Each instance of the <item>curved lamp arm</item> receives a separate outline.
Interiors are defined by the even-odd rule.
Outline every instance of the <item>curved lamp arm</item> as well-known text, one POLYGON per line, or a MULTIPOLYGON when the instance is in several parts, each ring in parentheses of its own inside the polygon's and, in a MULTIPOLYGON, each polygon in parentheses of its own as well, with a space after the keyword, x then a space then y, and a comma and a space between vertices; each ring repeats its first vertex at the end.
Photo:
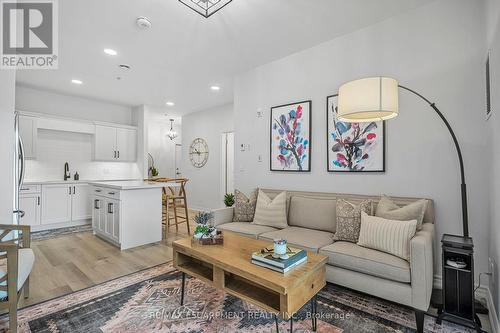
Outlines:
POLYGON ((468 226, 468 219, 467 196, 467 192, 465 180, 464 164, 461 150, 459 145, 458 140, 451 126, 440 110, 439 110, 435 104, 431 102, 423 96, 415 91, 411 89, 401 85, 399 87, 412 93, 424 100, 427 104, 428 103, 439 116, 446 126, 451 136, 455 145, 458 156, 460 168, 461 180, 461 187, 462 209, 463 235, 465 237, 469 237, 468 226))

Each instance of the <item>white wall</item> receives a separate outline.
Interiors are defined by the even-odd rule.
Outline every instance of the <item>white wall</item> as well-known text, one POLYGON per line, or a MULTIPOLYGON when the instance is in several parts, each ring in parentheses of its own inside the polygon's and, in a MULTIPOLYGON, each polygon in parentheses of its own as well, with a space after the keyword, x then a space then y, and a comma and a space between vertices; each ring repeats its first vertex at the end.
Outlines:
POLYGON ((9 224, 13 223, 13 214, 14 176, 13 164, 14 162, 14 108, 15 102, 14 98, 15 92, 15 71, 9 70, 0 70, 0 159, 3 161, 0 164, 0 188, 2 189, 0 192, 0 223, 9 224))
POLYGON ((233 105, 229 104, 222 106, 186 115, 182 118, 183 156, 183 176, 189 179, 187 190, 188 200, 188 206, 194 209, 207 210, 224 206, 220 199, 221 188, 221 133, 234 131, 233 109, 233 105), (191 163, 189 159, 189 147, 192 141, 198 137, 206 140, 209 148, 209 156, 208 161, 204 167, 200 168, 195 168, 191 163))
POLYGON ((127 106, 119 105, 101 101, 74 96, 66 95, 48 91, 17 85, 16 88, 16 110, 45 113, 53 115, 90 120, 97 120, 105 122, 110 122, 128 125, 132 125, 132 108, 127 106))
MULTIPOLYGON (((476 272, 486 271, 488 258, 488 182, 486 156, 486 126, 483 115, 484 105, 483 59, 484 51, 483 2, 462 0, 440 0, 369 27, 257 68, 235 79, 235 116, 236 146, 249 143, 250 149, 244 152, 236 148, 236 188, 246 191, 259 186, 275 188, 318 191, 427 197, 434 199, 436 204, 437 230, 435 245, 439 246, 442 233, 461 234, 460 184, 458 161, 451 138, 443 124, 431 108, 415 96, 402 91, 400 95, 400 117, 387 122, 386 172, 382 174, 350 174, 326 173, 326 96, 336 93, 341 83, 362 77, 382 75, 398 78, 401 84, 411 87, 437 103, 455 130, 464 153, 469 198, 470 232, 475 241, 476 272), (312 172, 300 174, 269 172, 269 109, 273 106, 312 98, 312 172), (258 109, 266 112, 261 119, 256 116, 258 109), (263 155, 263 162, 258 162, 258 154, 263 155)), ((435 273, 440 275, 440 250, 436 254, 435 273)))
POLYGON ((500 214, 497 209, 500 205, 500 93, 500 27, 499 23, 500 11, 500 1, 496 0, 489 0, 486 7, 488 47, 491 51, 490 65, 491 81, 491 92, 492 114, 488 122, 489 145, 487 151, 489 152, 490 164, 489 176, 490 180, 490 215, 489 242, 490 246, 489 251, 489 255, 493 262, 493 278, 491 278, 489 286, 496 308, 497 316, 500 317, 500 284, 498 264, 500 264, 500 214))
POLYGON ((182 143, 182 134, 181 117, 173 118, 174 122, 173 129, 178 133, 178 137, 171 141, 166 135, 170 129, 169 117, 160 114, 151 117, 148 126, 148 152, 154 157, 155 167, 157 168, 160 177, 175 178, 175 145, 182 143))
MULTIPOLYGON (((66 132, 38 130, 37 160, 27 160, 25 181, 59 180, 63 178, 65 161, 69 163, 72 177, 77 170, 82 180, 97 180, 132 179, 143 178, 137 163, 99 162, 92 161, 92 136, 66 132)), ((132 108, 100 101, 50 92, 17 85, 15 96, 15 106, 17 110, 36 112, 54 116, 60 116, 86 120, 108 122, 127 125, 132 125, 134 120, 132 116, 132 108)))

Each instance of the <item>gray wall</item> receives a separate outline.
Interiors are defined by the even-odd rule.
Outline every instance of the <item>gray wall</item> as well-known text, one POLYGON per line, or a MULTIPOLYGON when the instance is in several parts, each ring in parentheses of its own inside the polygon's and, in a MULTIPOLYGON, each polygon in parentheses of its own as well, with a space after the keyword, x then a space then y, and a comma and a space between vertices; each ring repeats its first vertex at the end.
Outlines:
POLYGON ((188 198, 188 205, 195 209, 206 210, 223 207, 223 203, 220 199, 221 187, 221 134, 225 132, 229 132, 234 130, 233 112, 233 104, 226 105, 186 115, 182 118, 183 166, 183 176, 189 178, 187 190, 188 198), (209 157, 206 165, 201 168, 197 168, 193 167, 189 159, 189 147, 192 141, 198 137, 206 140, 209 148, 209 157))
POLYGON ((497 209, 500 205, 500 102, 500 27, 499 25, 500 1, 496 0, 489 0, 486 7, 487 13, 487 36, 488 46, 491 51, 490 63, 492 104, 492 114, 488 122, 489 145, 487 151, 490 158, 490 169, 489 173, 490 179, 490 214, 489 245, 490 243, 489 255, 492 261, 493 277, 490 281, 490 289, 497 312, 497 316, 500 316, 500 284, 498 264, 500 263, 500 214, 497 209))
MULTIPOLYGON (((336 93, 341 83, 362 77, 384 75, 399 79, 401 84, 411 87, 437 103, 455 130, 464 152, 468 186, 471 236, 476 240, 476 272, 486 271, 488 267, 488 235, 489 215, 486 140, 486 123, 484 119, 484 13, 483 2, 462 0, 441 0, 423 6, 404 14, 257 68, 235 79, 235 115, 236 147, 243 143, 251 146, 244 153, 236 148, 235 187, 247 191, 258 186, 286 189, 319 191, 428 197, 436 201, 437 228, 436 248, 443 233, 461 234, 460 183, 457 157, 451 138, 443 124, 429 106, 416 97, 405 92, 400 91, 400 116, 387 123, 386 172, 382 174, 336 174, 326 172, 326 96, 336 93), (269 171, 269 107, 308 99, 312 99, 312 169, 310 173, 294 174, 269 171), (259 119, 256 114, 260 109, 265 115, 259 119), (258 155, 263 155, 263 161, 258 163, 258 155)), ((440 276, 440 251, 436 254, 435 273, 440 276)))

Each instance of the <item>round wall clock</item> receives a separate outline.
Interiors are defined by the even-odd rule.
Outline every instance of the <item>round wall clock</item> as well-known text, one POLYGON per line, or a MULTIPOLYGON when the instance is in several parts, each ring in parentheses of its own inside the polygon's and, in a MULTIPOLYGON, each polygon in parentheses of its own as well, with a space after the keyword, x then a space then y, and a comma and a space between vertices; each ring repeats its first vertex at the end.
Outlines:
POLYGON ((190 146, 189 153, 191 162, 194 167, 201 168, 207 163, 209 155, 209 151, 208 146, 205 140, 201 138, 198 138, 194 139, 190 146))

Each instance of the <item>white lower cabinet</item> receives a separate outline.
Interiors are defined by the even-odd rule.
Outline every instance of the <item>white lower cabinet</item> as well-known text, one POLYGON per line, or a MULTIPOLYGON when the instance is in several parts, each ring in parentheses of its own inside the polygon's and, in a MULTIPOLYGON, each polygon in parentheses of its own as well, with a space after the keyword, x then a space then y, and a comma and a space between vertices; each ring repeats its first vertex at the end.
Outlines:
MULTIPOLYGON (((31 197, 36 194, 22 194, 20 197, 20 209, 24 210, 37 208, 33 206, 36 200, 39 218, 39 222, 31 225, 42 225, 49 226, 44 229, 61 227, 61 224, 68 224, 83 221, 92 218, 92 207, 90 189, 89 184, 41 184, 41 193, 37 194, 37 198, 31 197)), ((33 214, 30 210, 30 217, 21 223, 31 223, 33 214)))
POLYGON ((71 222, 72 190, 72 186, 64 184, 49 185, 42 185, 42 213, 41 224, 51 224, 67 222, 71 222))
POLYGON ((21 210, 25 212, 25 216, 20 219, 20 224, 23 225, 37 226, 40 225, 40 214, 41 212, 40 193, 36 193, 32 194, 26 194, 20 195, 19 200, 19 206, 21 210))
POLYGON ((89 219, 92 217, 90 186, 86 184, 76 184, 78 185, 73 185, 72 190, 72 209, 71 220, 74 221, 89 219))
POLYGON ((95 196, 93 200, 94 204, 93 213, 92 212, 93 219, 92 224, 95 232, 117 243, 121 242, 120 241, 120 202, 119 200, 107 198, 103 196, 95 196))

